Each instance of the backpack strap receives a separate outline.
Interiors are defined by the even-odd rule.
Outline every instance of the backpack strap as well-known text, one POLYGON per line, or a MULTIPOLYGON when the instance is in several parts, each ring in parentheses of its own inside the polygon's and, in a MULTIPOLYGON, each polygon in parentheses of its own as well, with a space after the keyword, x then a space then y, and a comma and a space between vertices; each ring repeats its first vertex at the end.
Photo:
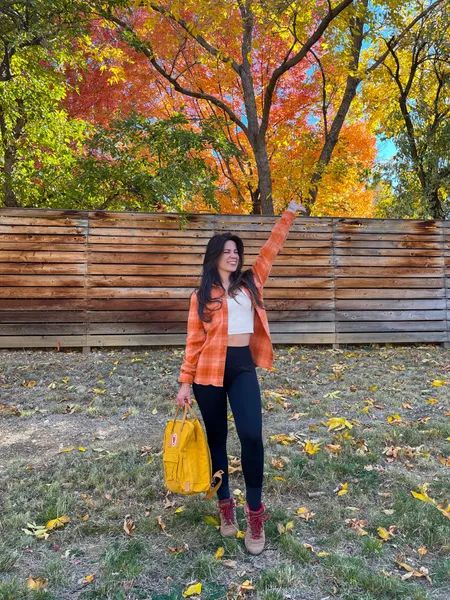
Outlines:
POLYGON ((218 470, 213 474, 211 482, 210 488, 206 494, 206 499, 210 499, 217 491, 221 485, 222 483, 222 476, 225 472, 222 470, 218 470))
MULTIPOLYGON (((193 415, 192 409, 188 406, 190 405, 185 404, 184 407, 183 412, 183 416, 181 430, 183 429, 188 413, 192 413, 191 414, 192 417, 193 415)), ((174 417, 172 423, 171 433, 172 433, 176 423, 177 417, 180 411, 180 407, 177 405, 174 417)))

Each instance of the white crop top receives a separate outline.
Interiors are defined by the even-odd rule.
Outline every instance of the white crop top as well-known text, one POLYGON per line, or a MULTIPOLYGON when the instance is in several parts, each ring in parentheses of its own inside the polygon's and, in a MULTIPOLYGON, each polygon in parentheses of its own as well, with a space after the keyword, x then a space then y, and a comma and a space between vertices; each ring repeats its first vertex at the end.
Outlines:
POLYGON ((228 313, 228 334, 249 333, 254 333, 254 308, 250 298, 245 291, 239 288, 235 298, 227 297, 228 313))

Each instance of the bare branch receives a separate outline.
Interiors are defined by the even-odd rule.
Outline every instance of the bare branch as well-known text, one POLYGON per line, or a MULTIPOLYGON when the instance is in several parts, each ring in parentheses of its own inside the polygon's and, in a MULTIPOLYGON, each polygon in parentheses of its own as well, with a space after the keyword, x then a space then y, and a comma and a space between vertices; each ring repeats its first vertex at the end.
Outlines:
POLYGON ((209 101, 225 112, 230 118, 234 122, 248 135, 248 128, 229 106, 213 95, 202 92, 198 92, 180 85, 175 77, 170 74, 163 65, 158 62, 150 43, 140 39, 132 27, 124 21, 110 12, 102 12, 98 15, 118 25, 118 32, 137 50, 143 53, 148 59, 158 73, 169 82, 176 91, 187 96, 209 101))
POLYGON ((203 48, 211 55, 225 64, 229 63, 235 72, 239 74, 240 66, 236 61, 219 50, 206 40, 204 36, 198 32, 195 31, 193 26, 183 19, 176 17, 167 9, 157 4, 150 4, 150 7, 156 12, 170 19, 175 23, 176 23, 203 48))

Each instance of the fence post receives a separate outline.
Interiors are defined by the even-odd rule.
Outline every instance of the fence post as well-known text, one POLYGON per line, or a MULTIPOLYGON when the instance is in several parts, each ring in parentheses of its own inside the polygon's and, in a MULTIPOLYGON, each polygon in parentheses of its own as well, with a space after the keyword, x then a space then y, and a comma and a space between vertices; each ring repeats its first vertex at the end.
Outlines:
POLYGON ((337 324, 336 313, 336 254, 335 250, 336 232, 336 218, 332 217, 331 228, 332 238, 332 242, 331 249, 332 255, 331 257, 333 281, 333 312, 334 334, 334 341, 332 345, 333 349, 339 349, 340 346, 338 338, 337 324))

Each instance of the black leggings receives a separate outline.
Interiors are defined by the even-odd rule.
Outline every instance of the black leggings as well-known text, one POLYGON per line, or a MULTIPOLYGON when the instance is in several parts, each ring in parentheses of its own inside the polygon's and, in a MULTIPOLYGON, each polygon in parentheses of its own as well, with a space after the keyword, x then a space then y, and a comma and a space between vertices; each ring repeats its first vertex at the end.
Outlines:
POLYGON ((261 502, 264 461, 264 451, 262 437, 261 395, 255 367, 249 347, 229 347, 227 349, 223 387, 193 383, 193 393, 200 409, 205 426, 211 455, 213 472, 220 469, 224 471, 222 483, 218 491, 218 499, 230 498, 230 494, 228 477, 227 438, 227 394, 229 400, 241 446, 241 464, 246 487, 247 502, 252 510, 260 509, 261 502))

